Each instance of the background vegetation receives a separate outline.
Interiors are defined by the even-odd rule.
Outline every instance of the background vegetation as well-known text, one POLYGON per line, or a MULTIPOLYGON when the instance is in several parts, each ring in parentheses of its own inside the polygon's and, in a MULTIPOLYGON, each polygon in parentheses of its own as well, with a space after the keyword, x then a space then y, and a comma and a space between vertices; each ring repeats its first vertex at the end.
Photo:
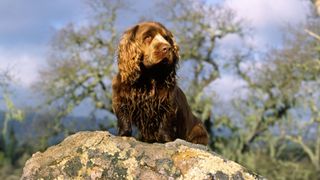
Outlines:
MULTIPOLYGON (((173 31, 180 46, 181 62, 179 75, 180 81, 195 114, 203 120, 211 136, 210 148, 227 158, 238 162, 269 179, 320 179, 320 96, 319 92, 320 84, 320 19, 318 14, 311 15, 305 24, 283 27, 285 34, 282 47, 275 49, 271 48, 263 52, 256 47, 250 46, 246 43, 252 30, 249 23, 244 19, 240 19, 229 9, 201 1, 186 0, 182 1, 175 0, 164 3, 160 1, 156 3, 157 17, 141 17, 141 20, 160 19, 173 31), (213 89, 214 82, 227 74, 233 74, 243 86, 236 89, 237 93, 234 97, 230 97, 228 102, 222 100, 213 89), (228 36, 235 36, 242 41, 242 46, 229 50, 228 57, 218 53, 218 43, 228 36), (188 73, 183 73, 187 69, 188 73)), ((117 25, 122 11, 133 11, 129 2, 123 1, 94 0, 87 3, 92 13, 90 23, 82 26, 71 24, 61 29, 52 39, 48 56, 48 66, 40 72, 42 78, 33 86, 45 96, 46 102, 36 109, 29 108, 17 109, 11 99, 14 93, 10 91, 10 85, 15 80, 8 70, 0 73, 1 101, 5 102, 6 110, 0 113, 1 126, 0 151, 0 179, 18 179, 27 158, 35 152, 46 148, 61 141, 64 137, 81 130, 109 130, 114 133, 116 121, 111 108, 111 80, 116 71, 115 60, 118 40, 123 30, 117 25), (73 110, 84 104, 93 111, 86 117, 74 117, 73 110)))

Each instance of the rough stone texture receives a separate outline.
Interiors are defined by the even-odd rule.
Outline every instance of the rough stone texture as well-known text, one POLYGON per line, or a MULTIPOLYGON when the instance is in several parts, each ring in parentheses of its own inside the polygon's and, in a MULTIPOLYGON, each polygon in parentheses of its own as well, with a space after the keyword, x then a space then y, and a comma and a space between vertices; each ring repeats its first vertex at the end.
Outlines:
POLYGON ((212 152, 205 146, 192 144, 182 140, 178 140, 164 144, 155 143, 151 144, 140 142, 133 138, 123 137, 116 137, 107 132, 97 131, 95 132, 80 132, 68 137, 61 143, 55 146, 49 148, 43 153, 37 152, 26 162, 21 179, 144 179, 148 180, 167 179, 217 179, 226 180, 230 179, 234 180, 251 179, 263 179, 263 178, 247 171, 247 170, 235 162, 229 161, 212 152))

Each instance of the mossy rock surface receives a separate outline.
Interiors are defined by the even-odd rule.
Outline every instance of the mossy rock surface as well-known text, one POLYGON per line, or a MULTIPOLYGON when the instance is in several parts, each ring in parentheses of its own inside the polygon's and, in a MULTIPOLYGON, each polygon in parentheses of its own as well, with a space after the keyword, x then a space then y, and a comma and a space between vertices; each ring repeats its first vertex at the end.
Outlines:
POLYGON ((157 143, 151 144, 140 142, 133 138, 112 136, 109 132, 102 131, 94 132, 81 132, 67 137, 64 141, 57 145, 49 148, 44 152, 37 152, 28 160, 24 168, 21 179, 223 179, 236 179, 240 180, 245 179, 263 179, 263 178, 247 171, 244 167, 234 162, 225 159, 211 151, 206 146, 192 144, 179 139, 173 142, 162 144, 157 143))

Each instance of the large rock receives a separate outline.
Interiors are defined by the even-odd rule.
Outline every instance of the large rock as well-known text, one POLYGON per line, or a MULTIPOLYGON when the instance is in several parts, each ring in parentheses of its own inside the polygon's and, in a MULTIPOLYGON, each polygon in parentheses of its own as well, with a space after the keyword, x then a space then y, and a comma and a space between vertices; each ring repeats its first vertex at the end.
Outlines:
POLYGON ((178 140, 164 144, 155 143, 151 144, 140 142, 133 138, 123 137, 116 137, 107 132, 98 131, 96 132, 80 132, 68 137, 61 143, 48 149, 44 153, 37 152, 27 161, 23 171, 22 179, 144 179, 148 180, 159 179, 221 179, 225 180, 230 179, 262 179, 261 177, 249 172, 239 164, 225 159, 212 152, 206 146, 192 144, 182 140, 178 140))

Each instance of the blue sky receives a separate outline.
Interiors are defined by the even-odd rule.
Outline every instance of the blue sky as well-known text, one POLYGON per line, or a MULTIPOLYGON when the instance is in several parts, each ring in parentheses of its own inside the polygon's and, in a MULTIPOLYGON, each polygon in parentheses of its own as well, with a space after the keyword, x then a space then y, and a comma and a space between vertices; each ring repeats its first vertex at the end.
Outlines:
POLYGON ((52 1, 46 0, 30 0, 26 1, 22 0, 0 0, 0 69, 8 68, 12 70, 16 78, 22 85, 27 86, 31 84, 37 77, 37 71, 45 62, 45 54, 48 43, 54 32, 69 22, 82 22, 85 18, 85 11, 84 4, 79 3, 79 0, 56 0, 52 1))
POLYGON ((15 47, 18 45, 38 45, 43 43, 47 41, 49 36, 52 32, 52 28, 58 28, 62 25, 70 21, 81 21, 83 18, 82 14, 84 14, 83 7, 78 2, 77 4, 78 0, 57 0, 53 1, 43 0, 30 0, 26 1, 20 0, 2 0, 0 3, 0 30, 1 44, 8 47, 15 47))
MULTIPOLYGON (((77 24, 81 24, 87 21, 88 10, 86 7, 85 1, 81 0, 21 0, 0 0, 0 70, 10 68, 21 86, 27 87, 38 78, 37 73, 40 68, 45 65, 45 57, 49 40, 56 31, 70 22, 77 24)), ((249 41, 250 44, 263 49, 269 46, 277 46, 280 44, 282 35, 278 29, 285 24, 292 24, 304 21, 309 12, 309 4, 303 0, 228 0, 224 1, 216 0, 212 0, 213 3, 222 2, 224 6, 227 6, 235 10, 239 17, 246 19, 254 29, 254 33, 249 41)), ((234 81, 234 77, 226 76, 216 81, 215 86, 217 90, 225 89, 237 85, 234 81)), ((142 0, 138 0, 143 13, 153 13, 148 7, 152 1, 142 0)), ((221 42, 222 51, 235 43, 234 37, 230 37, 221 42)), ((125 16, 126 21, 132 14, 125 16)), ((124 22, 126 27, 131 22, 124 22)))

